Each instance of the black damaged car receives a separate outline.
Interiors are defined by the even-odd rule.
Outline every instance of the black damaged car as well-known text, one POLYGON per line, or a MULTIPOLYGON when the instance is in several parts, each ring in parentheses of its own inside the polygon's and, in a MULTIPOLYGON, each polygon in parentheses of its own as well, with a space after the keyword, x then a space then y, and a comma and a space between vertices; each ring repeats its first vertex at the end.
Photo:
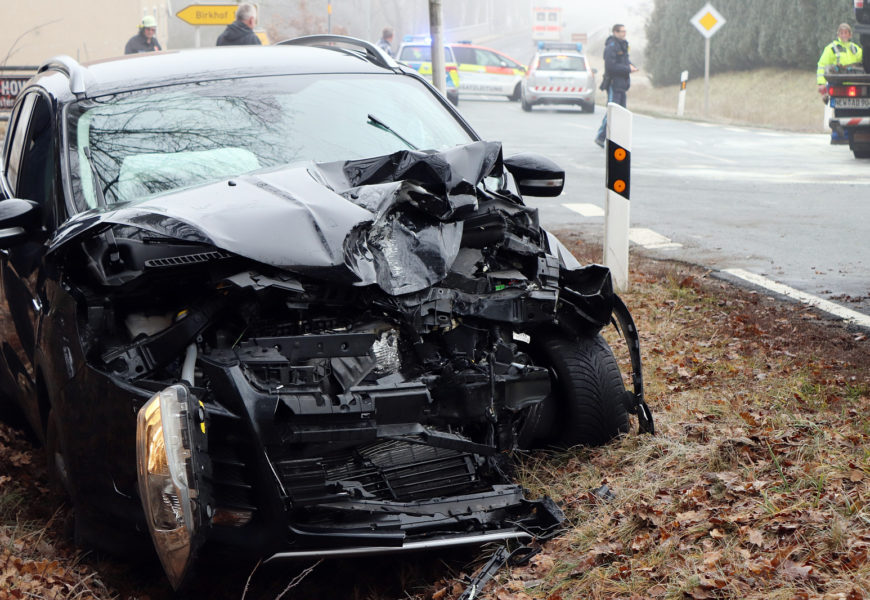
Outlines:
POLYGON ((557 505, 547 499, 529 499, 510 478, 510 451, 548 445, 601 444, 629 429, 629 414, 637 414, 642 432, 653 428, 643 395, 638 337, 627 308, 613 292, 607 268, 580 265, 557 239, 540 228, 536 210, 525 205, 521 196, 556 196, 562 191, 564 172, 541 156, 503 157, 500 144, 482 141, 449 103, 423 79, 363 41, 316 35, 272 47, 240 47, 141 55, 82 66, 66 56, 46 62, 16 100, 3 149, 0 210, 2 341, 0 372, 3 400, 14 399, 46 447, 51 472, 73 501, 77 540, 101 547, 120 547, 148 531, 172 586, 181 587, 197 558, 224 551, 269 559, 388 552, 544 536, 563 520, 557 505), (626 390, 616 359, 599 331, 612 322, 623 332, 631 358, 632 389, 626 390))

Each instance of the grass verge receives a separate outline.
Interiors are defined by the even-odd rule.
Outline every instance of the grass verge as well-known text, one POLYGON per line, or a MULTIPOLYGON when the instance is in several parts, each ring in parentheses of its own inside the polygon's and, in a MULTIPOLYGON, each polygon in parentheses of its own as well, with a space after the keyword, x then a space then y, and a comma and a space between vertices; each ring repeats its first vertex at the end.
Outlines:
MULTIPOLYGON (((689 81, 687 85, 684 118, 688 119, 801 132, 821 133, 829 131, 824 119, 825 107, 818 93, 813 73, 797 70, 779 70, 767 68, 751 71, 725 73, 711 76, 709 87, 709 115, 704 114, 705 87, 703 76, 689 81)), ((680 85, 653 87, 641 72, 633 75, 627 103, 631 111, 676 119, 680 85)), ((599 104, 606 104, 606 95, 599 90, 596 97, 599 104)), ((599 74, 603 73, 603 68, 599 66, 599 74)))

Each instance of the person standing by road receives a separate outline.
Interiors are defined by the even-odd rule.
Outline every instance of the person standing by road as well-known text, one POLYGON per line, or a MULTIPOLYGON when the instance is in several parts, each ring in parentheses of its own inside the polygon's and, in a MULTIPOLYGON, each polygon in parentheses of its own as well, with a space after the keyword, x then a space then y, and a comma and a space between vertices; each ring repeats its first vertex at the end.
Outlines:
MULTIPOLYGON (((827 84, 825 75, 828 69, 837 69, 844 67, 861 65, 863 58, 863 54, 861 46, 851 41, 852 35, 852 27, 847 23, 841 23, 838 27, 836 39, 824 48, 819 59, 817 69, 817 83, 819 92, 827 103, 827 84)), ((848 144, 848 138, 840 136, 836 130, 832 130, 831 139, 831 144, 848 144)))
MULTIPOLYGON (((604 54, 605 72, 600 89, 607 91, 608 101, 616 103, 623 107, 626 107, 627 92, 630 86, 630 74, 637 71, 637 67, 630 62, 629 53, 629 45, 626 39, 626 30, 624 24, 615 24, 612 28, 612 35, 606 40, 604 54)), ((605 114, 594 142, 603 148, 605 140, 607 118, 605 114)))
POLYGON ((256 9, 252 4, 242 3, 237 9, 235 15, 235 21, 226 27, 217 40, 216 46, 241 45, 261 45, 261 41, 253 31, 257 18, 256 9))
POLYGON ((379 47, 387 54, 392 57, 394 57, 392 47, 393 33, 393 29, 390 27, 385 27, 382 32, 381 39, 377 43, 378 47, 379 47))
POLYGON ((124 54, 133 54, 163 50, 155 36, 157 25, 156 19, 152 16, 144 16, 139 27, 139 32, 128 40, 125 46, 124 54))

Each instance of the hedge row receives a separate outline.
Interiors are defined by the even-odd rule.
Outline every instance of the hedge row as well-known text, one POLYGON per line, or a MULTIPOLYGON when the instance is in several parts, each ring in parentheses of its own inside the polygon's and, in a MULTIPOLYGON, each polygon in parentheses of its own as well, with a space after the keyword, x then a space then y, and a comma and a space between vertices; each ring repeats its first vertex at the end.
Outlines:
MULTIPOLYGON (((716 0, 711 3, 727 21, 711 39, 711 73, 770 67, 800 68, 814 71, 822 48, 836 37, 837 25, 842 22, 854 23, 853 0, 716 0)), ((706 0, 655 0, 654 8, 646 26, 647 45, 644 66, 657 86, 678 83, 681 71, 688 70, 691 78, 703 77, 704 68, 704 38, 689 21, 706 4, 706 0)))

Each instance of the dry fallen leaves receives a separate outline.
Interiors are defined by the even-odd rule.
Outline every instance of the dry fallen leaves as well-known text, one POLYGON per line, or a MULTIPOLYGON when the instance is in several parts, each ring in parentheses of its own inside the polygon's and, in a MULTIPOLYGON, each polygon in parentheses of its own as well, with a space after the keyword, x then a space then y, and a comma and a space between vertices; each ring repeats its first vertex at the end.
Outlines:
MULTIPOLYGON (((641 336, 647 399, 655 415, 657 436, 630 435, 601 449, 577 449, 528 457, 534 471, 520 476, 533 495, 548 494, 561 502, 573 527, 524 566, 504 569, 479 597, 488 600, 551 600, 661 598, 806 598, 810 600, 870 600, 870 373, 870 352, 864 335, 810 314, 806 309, 733 288, 690 266, 635 261, 631 278, 638 283, 626 297, 641 336), (616 496, 604 500, 587 492, 606 483, 616 496)), ((19 514, 44 526, 51 516, 32 516, 20 507, 0 522, 0 600, 29 596, 68 598, 96 580, 95 570, 79 564, 54 527, 45 532, 49 546, 38 546, 36 537, 16 529, 19 514)), ((0 423, 0 495, 12 491, 40 498, 39 457, 20 434, 0 423)), ((404 580, 404 593, 385 591, 369 581, 347 597, 455 600, 464 592, 465 575, 481 564, 452 567, 452 574, 404 580)), ((326 597, 336 582, 326 568, 300 584, 298 597, 326 597)), ((127 594, 94 585, 90 596, 99 600, 144 598, 137 590, 127 594)), ((576 235, 561 236, 584 263, 597 261, 596 251, 578 244, 576 235)), ((377 581, 397 580, 389 560, 377 581)))

